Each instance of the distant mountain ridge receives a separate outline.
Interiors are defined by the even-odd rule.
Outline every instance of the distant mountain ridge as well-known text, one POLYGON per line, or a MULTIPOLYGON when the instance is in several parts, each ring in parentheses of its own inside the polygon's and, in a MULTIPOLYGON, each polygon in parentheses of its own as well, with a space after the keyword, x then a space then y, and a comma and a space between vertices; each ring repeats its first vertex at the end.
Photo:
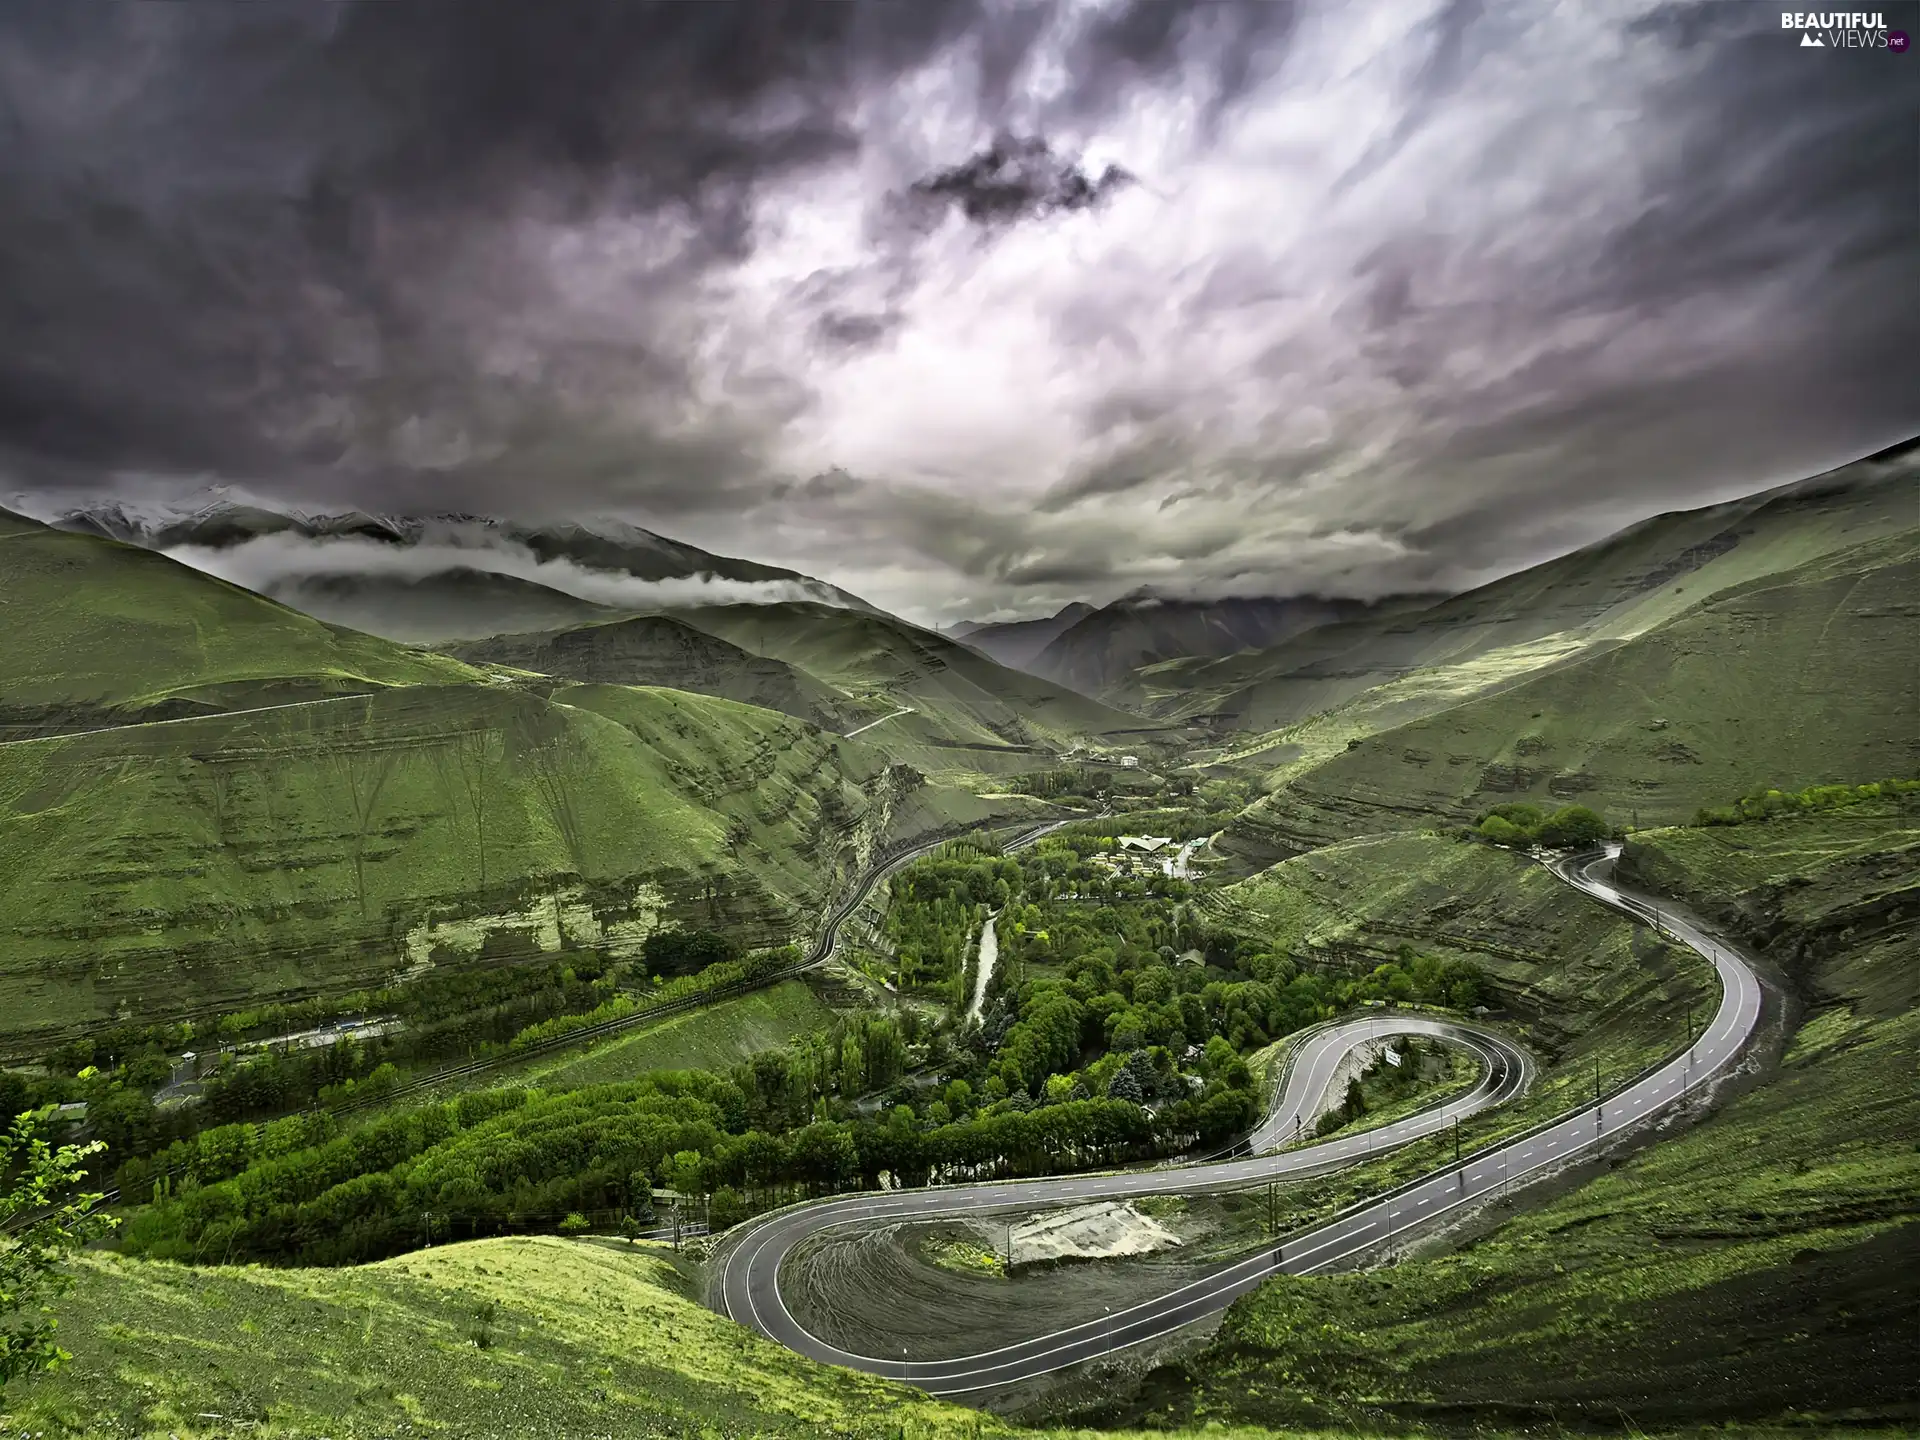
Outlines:
POLYGON ((1030 661, 1032 672, 1116 704, 1138 703, 1137 670, 1175 658, 1212 659, 1273 645, 1296 634, 1375 612, 1383 602, 1309 595, 1285 597, 1231 597, 1213 600, 1179 599, 1142 589, 1086 614, 1056 634, 1030 661))
POLYGON ((538 524, 460 513, 394 517, 361 511, 307 512, 231 492, 215 492, 202 504, 146 504, 121 501, 32 507, 40 519, 60 530, 103 537, 170 554, 318 617, 410 643, 472 639, 491 634, 535 631, 700 600, 727 601, 750 597, 742 587, 759 587, 767 599, 806 599, 868 612, 875 609, 860 597, 797 571, 710 552, 613 518, 538 524), (672 594, 650 594, 646 586, 678 586, 672 594))
POLYGON ((1019 669, 1028 669, 1043 649, 1069 627, 1094 612, 1094 606, 1075 600, 1051 616, 1021 621, 1001 622, 961 622, 949 628, 946 633, 985 653, 999 663, 1019 669))

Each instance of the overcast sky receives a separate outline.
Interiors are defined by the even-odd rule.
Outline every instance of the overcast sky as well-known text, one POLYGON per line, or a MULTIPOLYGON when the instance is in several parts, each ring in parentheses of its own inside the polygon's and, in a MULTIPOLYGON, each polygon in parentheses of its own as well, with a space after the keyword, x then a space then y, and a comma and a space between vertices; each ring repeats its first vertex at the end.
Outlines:
MULTIPOLYGON (((921 620, 1032 614, 1150 584, 1174 593, 1358 594, 1460 586, 1573 547, 1641 516, 1761 489, 1920 431, 1920 54, 1801 47, 1770 4, 1430 3, 1121 5, 642 3, 106 4, 9 0, 0 31, 0 489, 171 494, 222 482, 315 507, 622 516, 683 540, 808 571, 921 620)), ((1920 35, 1920 6, 1882 5, 1888 23, 1920 35)))

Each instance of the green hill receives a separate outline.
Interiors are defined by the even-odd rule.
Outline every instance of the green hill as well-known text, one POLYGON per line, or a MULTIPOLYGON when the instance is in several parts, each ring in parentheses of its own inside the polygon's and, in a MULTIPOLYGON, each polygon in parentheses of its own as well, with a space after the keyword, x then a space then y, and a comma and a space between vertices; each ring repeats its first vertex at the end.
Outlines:
POLYGON ((1273 647, 1209 661, 1188 659, 1150 667, 1137 677, 1153 713, 1182 717, 1206 715, 1226 731, 1269 731, 1339 706, 1373 687, 1413 678, 1424 679, 1425 710, 1563 661, 1591 647, 1618 643, 1678 616, 1707 594, 1799 567, 1826 554, 1913 527, 1920 488, 1920 446, 1910 444, 1799 482, 1723 504, 1653 517, 1595 544, 1420 610, 1401 603, 1294 636, 1273 647))
MULTIPOLYGON (((454 660, 334 627, 141 548, 0 513, 0 706, 18 738, 0 745, 0 1048, 29 1054, 53 1038, 118 1018, 150 1022, 348 990, 441 965, 494 963, 574 943, 631 950, 651 927, 683 920, 725 926, 746 943, 781 943, 809 932, 829 894, 886 842, 1031 809, 927 784, 880 752, 765 708, 672 689, 572 684, 549 697, 454 660)), ((731 646, 664 619, 720 672, 731 646)), ((805 695, 825 687, 735 650, 753 679, 790 673, 805 695)))
MULTIPOLYGON (((441 1433, 473 1440, 580 1440, 608 1436, 838 1437, 842 1440, 1084 1440, 1086 1432, 1025 1428, 901 1385, 807 1361, 682 1297, 688 1283, 663 1246, 529 1237, 449 1244, 396 1260, 342 1270, 198 1268, 89 1256, 64 1311, 60 1337, 75 1358, 61 1370, 9 1388, 0 1402, 0 1424, 48 1440, 96 1440, 133 1435, 198 1440, 302 1440, 318 1436, 441 1433)), ((1308 1433, 1209 1427, 1208 1440, 1316 1440, 1308 1433)), ((1364 1440, 1377 1433, 1342 1429, 1339 1440, 1364 1440)))
POLYGON ((64 533, 0 510, 0 722, 13 734, 223 711, 408 685, 458 683, 482 678, 459 662, 337 628, 148 551, 95 536, 64 533))
POLYGON ((1791 777, 1804 784, 1913 773, 1920 765, 1920 528, 1825 553, 1794 568, 1711 592, 1654 627, 1420 718, 1373 732, 1367 716, 1337 712, 1284 733, 1298 747, 1271 776, 1271 792, 1232 825, 1227 846, 1257 860, 1296 852, 1349 835, 1469 819, 1494 804, 1517 800, 1588 803, 1623 823, 1660 824, 1688 818, 1701 806, 1791 777))
POLYGON ((663 686, 723 697, 777 711, 836 732, 855 727, 867 717, 860 706, 830 686, 781 659, 755 654, 674 617, 637 616, 570 628, 523 634, 504 634, 443 647, 446 652, 471 661, 505 665, 586 683, 663 686))
POLYGON ((1002 666, 963 643, 890 616, 807 602, 682 608, 670 612, 678 619, 747 651, 794 665, 865 706, 866 722, 908 706, 912 712, 875 727, 870 741, 897 753, 905 746, 922 746, 922 755, 901 754, 933 769, 989 767, 1030 768, 1042 757, 1082 738, 1140 728, 1141 720, 1045 680, 1002 666))
POLYGON ((480 569, 452 568, 417 577, 358 574, 311 575, 289 578, 267 587, 272 598, 325 621, 410 644, 433 644, 448 650, 442 642, 475 639, 507 632, 586 624, 620 615, 621 611, 521 578, 480 569))
POLYGON ((670 690, 575 686, 553 700, 498 686, 411 687, 296 707, 0 745, 0 1044, 16 1051, 119 1015, 150 1021, 350 988, 443 963, 482 963, 574 943, 629 950, 654 926, 680 919, 730 928, 747 941, 782 942, 811 926, 827 894, 883 838, 989 817, 994 805, 917 782, 869 751, 767 710, 670 690))
POLYGON ((479 1437, 738 1434, 956 1437, 1012 1433, 1011 1428, 888 1382, 815 1364, 727 1322, 677 1293, 683 1284, 662 1247, 524 1237, 443 1246, 398 1260, 343 1270, 199 1269, 102 1257, 89 1260, 64 1311, 60 1336, 75 1358, 64 1370, 8 1391, 0 1406, 10 1431, 26 1425, 49 1436, 298 1436, 434 1432, 479 1437))

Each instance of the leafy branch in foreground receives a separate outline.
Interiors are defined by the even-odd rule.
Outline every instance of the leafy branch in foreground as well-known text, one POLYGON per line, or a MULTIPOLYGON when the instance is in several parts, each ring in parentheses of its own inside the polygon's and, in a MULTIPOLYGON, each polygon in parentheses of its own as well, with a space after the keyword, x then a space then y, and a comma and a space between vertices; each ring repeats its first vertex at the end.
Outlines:
POLYGON ((54 1147, 37 1133, 51 1117, 51 1108, 20 1114, 0 1139, 0 1172, 14 1177, 0 1193, 0 1228, 12 1226, 18 1216, 33 1216, 15 1232, 0 1238, 0 1392, 13 1378, 55 1368, 71 1356, 54 1343, 55 1322, 48 1301, 70 1287, 73 1277, 62 1268, 71 1253, 111 1230, 118 1221, 92 1208, 103 1198, 100 1193, 76 1194, 74 1189, 86 1173, 80 1162, 106 1148, 102 1142, 54 1147))

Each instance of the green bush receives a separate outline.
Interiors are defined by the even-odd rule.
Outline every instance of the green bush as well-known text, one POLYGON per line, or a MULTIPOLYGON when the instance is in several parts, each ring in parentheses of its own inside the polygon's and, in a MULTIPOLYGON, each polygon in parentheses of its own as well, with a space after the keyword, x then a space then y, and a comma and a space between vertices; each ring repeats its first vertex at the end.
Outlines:
POLYGON ((1587 806, 1569 805, 1545 816, 1537 806, 1524 803, 1510 803, 1494 807, 1478 817, 1474 832, 1489 842, 1511 848, 1527 848, 1537 844, 1559 849, 1579 849, 1597 845, 1611 836, 1612 828, 1602 816, 1587 806))
POLYGON ((1611 828, 1599 814, 1584 806, 1573 805, 1561 809, 1542 823, 1538 831, 1539 843, 1553 848, 1570 849, 1590 848, 1611 837, 1611 828))
POLYGON ((1532 838, 1529 832, 1498 815, 1489 815, 1481 820, 1476 827, 1477 833, 1492 843, 1512 848, 1523 848, 1530 844, 1532 838))

